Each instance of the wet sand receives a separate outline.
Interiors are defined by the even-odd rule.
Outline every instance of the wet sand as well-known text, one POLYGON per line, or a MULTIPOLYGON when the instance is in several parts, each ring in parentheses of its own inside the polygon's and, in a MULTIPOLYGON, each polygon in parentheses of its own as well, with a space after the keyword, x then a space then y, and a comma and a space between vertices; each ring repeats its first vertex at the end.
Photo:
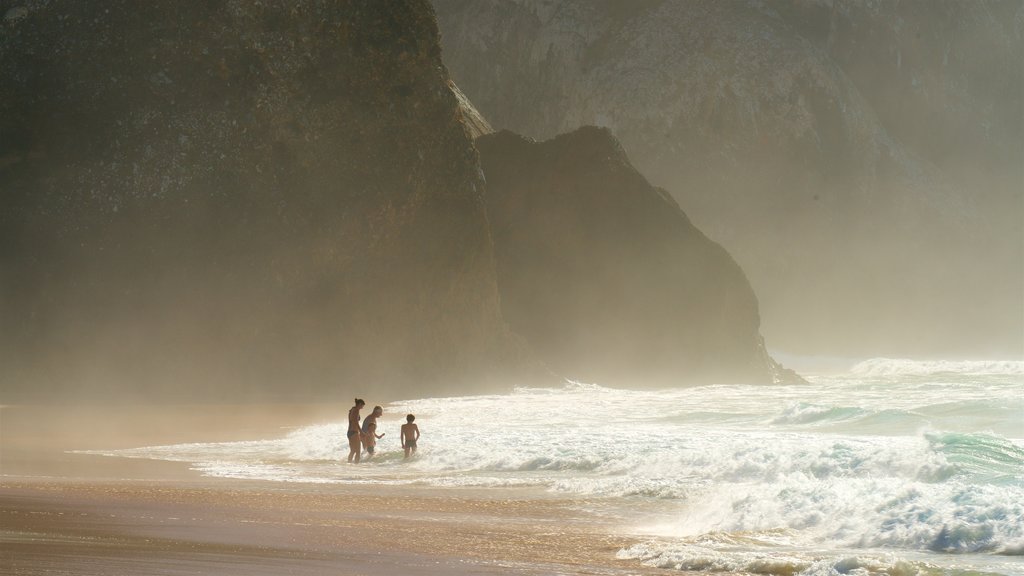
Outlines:
POLYGON ((0 410, 0 573, 22 575, 181 574, 425 574, 663 574, 667 571, 642 567, 633 560, 616 560, 615 552, 637 540, 570 502, 543 493, 521 489, 468 490, 368 485, 304 485, 203 478, 183 464, 66 454, 66 450, 100 449, 197 440, 231 440, 317 422, 319 417, 336 419, 346 407, 134 407, 111 416, 105 409, 7 407, 0 410))

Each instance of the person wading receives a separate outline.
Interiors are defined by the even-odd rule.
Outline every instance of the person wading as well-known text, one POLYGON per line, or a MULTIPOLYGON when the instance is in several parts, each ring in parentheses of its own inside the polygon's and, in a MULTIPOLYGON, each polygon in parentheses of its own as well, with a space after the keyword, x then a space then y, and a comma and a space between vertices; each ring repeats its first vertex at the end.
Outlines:
POLYGON ((381 406, 375 406, 371 414, 364 419, 362 426, 362 444, 367 453, 367 459, 372 458, 375 450, 376 440, 382 438, 385 434, 376 434, 377 423, 377 419, 382 415, 383 411, 381 406))
POLYGON ((348 457, 348 463, 359 463, 362 449, 360 421, 360 410, 366 403, 361 399, 356 398, 354 406, 349 410, 348 417, 348 427, 347 436, 349 443, 350 451, 348 457))

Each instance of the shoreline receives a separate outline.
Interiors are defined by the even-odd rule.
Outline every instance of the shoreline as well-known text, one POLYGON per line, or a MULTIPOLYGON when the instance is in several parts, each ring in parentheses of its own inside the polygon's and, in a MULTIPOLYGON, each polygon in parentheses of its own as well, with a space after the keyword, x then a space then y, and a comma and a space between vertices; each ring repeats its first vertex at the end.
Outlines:
POLYGON ((80 452, 113 450, 145 446, 199 442, 226 442, 284 435, 288 429, 343 418, 345 413, 339 404, 161 405, 0 405, 0 476, 10 476, 97 479, 168 479, 191 480, 203 477, 197 472, 190 470, 187 463, 125 458, 114 458, 80 452))
POLYGON ((476 488, 347 484, 307 484, 205 477, 185 463, 113 457, 70 452, 198 441, 227 441, 283 434, 290 427, 343 418, 347 407, 323 405, 69 407, 8 405, 0 409, 0 551, 5 573, 28 576, 70 573, 78 575, 136 574, 173 575, 198 573, 217 575, 408 574, 430 576, 445 574, 558 574, 647 575, 667 572, 615 557, 617 551, 641 540, 572 501, 534 488, 476 488))
POLYGON ((325 574, 586 574, 631 575, 664 574, 663 570, 644 567, 637 561, 616 559, 616 552, 640 539, 622 534, 557 498, 529 498, 528 491, 499 489, 491 493, 453 488, 429 489, 345 485, 284 487, 266 481, 84 480, 3 477, 0 481, 0 545, 12 574, 28 576, 57 573, 94 574, 325 574))

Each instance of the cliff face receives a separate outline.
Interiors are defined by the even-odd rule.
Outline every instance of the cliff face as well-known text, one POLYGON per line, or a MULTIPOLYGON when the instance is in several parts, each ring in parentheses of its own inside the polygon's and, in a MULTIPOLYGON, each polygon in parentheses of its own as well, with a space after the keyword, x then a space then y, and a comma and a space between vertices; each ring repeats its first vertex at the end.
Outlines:
POLYGON ((539 144, 506 131, 480 137, 477 142, 488 184, 487 204, 495 245, 503 312, 512 329, 523 336, 554 371, 570 379, 629 387, 702 382, 770 382, 793 377, 767 357, 760 334, 757 300, 743 273, 727 252, 696 229, 669 194, 650 185, 632 166, 618 143, 607 130, 587 127, 539 144))
POLYGON ((1021 196, 1024 118, 1021 114, 1024 11, 1020 2, 927 3, 831 2, 641 2, 435 0, 448 63, 455 79, 493 125, 543 139, 588 123, 609 127, 650 181, 671 191, 700 228, 729 248, 750 278, 762 302, 765 334, 775 347, 811 353, 1016 353, 1023 345, 1021 196))
POLYGON ((240 399, 246 393, 339 397, 452 392, 514 372, 521 361, 501 317, 479 164, 441 60, 434 14, 425 0, 310 0, 288 3, 129 1, 102 2, 0 0, 0 181, 1 361, 5 400, 27 393, 142 391, 160 396, 240 399))

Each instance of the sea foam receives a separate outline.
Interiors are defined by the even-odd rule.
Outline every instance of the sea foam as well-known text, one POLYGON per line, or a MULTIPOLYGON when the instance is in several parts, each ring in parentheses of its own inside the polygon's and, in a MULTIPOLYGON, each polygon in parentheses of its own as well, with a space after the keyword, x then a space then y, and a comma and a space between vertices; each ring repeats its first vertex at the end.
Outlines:
POLYGON ((1024 361, 1018 360, 987 360, 975 361, 965 360, 957 361, 939 360, 925 361, 905 359, 876 358, 862 361, 853 366, 850 371, 853 375, 864 376, 884 376, 950 374, 977 375, 1024 375, 1024 361))
MULTIPOLYGON (((1011 362, 995 375, 978 368, 901 375, 891 366, 885 376, 865 366, 850 375, 813 378, 810 384, 766 386, 718 385, 681 389, 630 391, 577 383, 551 388, 519 388, 510 394, 410 400, 387 405, 378 429, 389 434, 379 442, 377 459, 360 466, 345 465, 344 418, 284 432, 279 437, 241 442, 155 446, 103 452, 110 455, 183 461, 210 476, 298 483, 370 483, 492 488, 535 486, 579 500, 615 516, 622 527, 653 539, 621 553, 659 566, 766 573, 902 573, 940 562, 929 555, 1014 559, 1024 547, 1024 434, 1020 429, 1024 408, 1022 379, 1006 373, 1011 362), (396 440, 403 415, 413 411, 423 434, 417 458, 405 463, 396 440)), ((1012 573, 1003 561, 996 573, 1012 573)))

